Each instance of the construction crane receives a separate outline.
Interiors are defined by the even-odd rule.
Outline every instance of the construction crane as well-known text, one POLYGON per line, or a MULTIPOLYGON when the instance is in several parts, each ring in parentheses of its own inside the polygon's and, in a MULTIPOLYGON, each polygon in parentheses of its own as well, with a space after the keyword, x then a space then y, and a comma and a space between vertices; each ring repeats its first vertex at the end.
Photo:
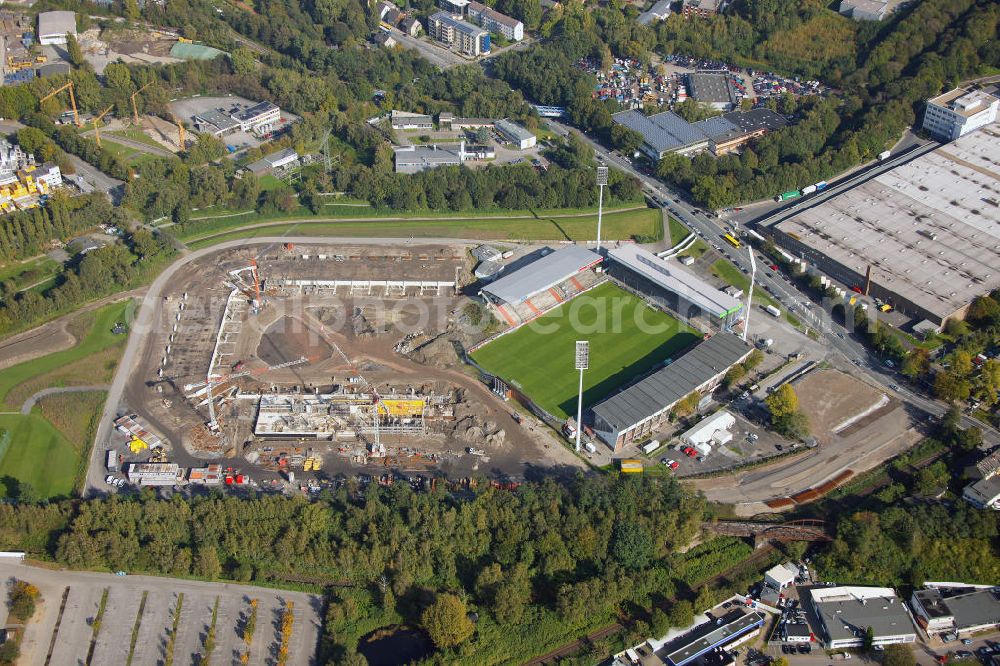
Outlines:
POLYGON ((183 125, 175 116, 171 115, 171 117, 178 129, 178 137, 179 147, 181 151, 185 150, 185 131, 183 125))
POLYGON ((99 124, 102 118, 114 108, 114 105, 111 105, 97 116, 93 119, 93 123, 95 135, 95 139, 98 147, 101 147, 101 142, 99 130, 99 124))
POLYGON ((39 104, 41 104, 64 90, 69 89, 69 95, 74 118, 74 123, 77 127, 81 126, 79 119, 79 115, 75 101, 74 89, 74 85, 72 81, 70 81, 46 95, 39 100, 39 104))
POLYGON ((140 122, 137 110, 136 97, 153 83, 152 81, 144 85, 131 95, 131 104, 133 112, 133 120, 135 125, 139 125, 140 122))
MULTIPOLYGON (((388 415, 388 410, 382 403, 381 397, 377 390, 357 369, 349 358, 331 337, 326 337, 327 341, 337 353, 348 367, 350 367, 354 374, 371 393, 372 397, 373 417, 374 451, 381 452, 380 431, 380 410, 384 410, 388 415)), ((326 328, 322 325, 321 329, 325 334, 326 328)))

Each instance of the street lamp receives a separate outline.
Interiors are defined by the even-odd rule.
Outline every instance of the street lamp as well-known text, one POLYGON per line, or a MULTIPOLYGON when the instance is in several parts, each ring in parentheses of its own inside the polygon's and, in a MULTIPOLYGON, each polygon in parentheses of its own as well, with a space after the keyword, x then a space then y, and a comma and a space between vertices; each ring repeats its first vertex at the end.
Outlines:
POLYGON ((577 340, 575 347, 575 367, 579 372, 579 389, 578 402, 577 423, 575 445, 576 452, 580 452, 580 448, 582 425, 582 408, 583 386, 583 373, 589 366, 589 342, 577 340))
POLYGON ((598 166, 596 172, 596 180, 599 187, 599 203, 598 216, 596 250, 600 255, 601 243, 601 227, 602 219, 603 197, 603 190, 608 182, 608 175, 609 169, 605 166, 598 166))

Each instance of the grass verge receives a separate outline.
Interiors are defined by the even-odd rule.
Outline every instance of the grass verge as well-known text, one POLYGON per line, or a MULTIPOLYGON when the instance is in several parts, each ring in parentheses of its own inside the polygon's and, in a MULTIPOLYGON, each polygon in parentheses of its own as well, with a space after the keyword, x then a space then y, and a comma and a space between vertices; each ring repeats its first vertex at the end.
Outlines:
MULTIPOLYGON (((725 259, 719 259, 711 265, 711 273, 729 284, 745 291, 749 289, 750 281, 749 276, 744 274, 731 262, 725 259)), ((759 287, 755 287, 754 290, 753 300, 754 304, 764 307, 771 305, 778 307, 778 303, 759 287)))

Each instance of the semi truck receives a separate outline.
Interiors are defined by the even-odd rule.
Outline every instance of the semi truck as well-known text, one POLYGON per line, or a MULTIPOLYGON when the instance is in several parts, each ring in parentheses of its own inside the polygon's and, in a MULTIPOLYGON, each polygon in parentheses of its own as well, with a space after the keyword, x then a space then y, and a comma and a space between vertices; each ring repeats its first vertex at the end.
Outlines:
POLYGON ((887 150, 882 152, 877 156, 877 161, 881 162, 889 158, 891 154, 891 152, 887 150))
POLYGON ((781 312, 778 308, 773 305, 769 305, 765 307, 765 311, 773 316, 777 318, 781 316, 781 312))
POLYGON ((774 198, 776 202, 780 202, 790 200, 796 198, 800 196, 800 190, 793 190, 778 195, 774 198))

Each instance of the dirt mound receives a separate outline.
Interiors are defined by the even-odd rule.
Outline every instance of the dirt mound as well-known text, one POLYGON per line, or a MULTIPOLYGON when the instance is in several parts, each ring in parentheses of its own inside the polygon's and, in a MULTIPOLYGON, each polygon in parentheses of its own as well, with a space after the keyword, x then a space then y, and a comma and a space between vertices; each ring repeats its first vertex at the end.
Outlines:
POLYGON ((304 357, 312 359, 326 359, 332 354, 333 349, 318 332, 308 326, 298 318, 287 316, 276 321, 267 328, 257 348, 257 356, 269 365, 284 363, 304 357))
POLYGON ((418 363, 441 368, 452 368, 458 365, 459 359, 453 343, 444 336, 439 336, 414 350, 410 355, 411 359, 418 363))
POLYGON ((494 448, 502 448, 506 442, 506 432, 498 427, 496 423, 482 420, 473 414, 457 421, 455 425, 455 435, 461 440, 470 444, 479 446, 483 445, 494 448))

